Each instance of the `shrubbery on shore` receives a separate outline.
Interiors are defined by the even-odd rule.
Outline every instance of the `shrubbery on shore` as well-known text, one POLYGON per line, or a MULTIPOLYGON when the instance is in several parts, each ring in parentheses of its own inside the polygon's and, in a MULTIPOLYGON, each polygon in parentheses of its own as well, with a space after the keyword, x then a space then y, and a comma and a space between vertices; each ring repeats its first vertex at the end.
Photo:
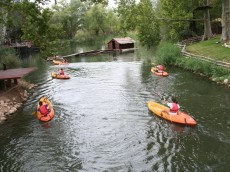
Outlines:
POLYGON ((179 46, 178 48, 175 44, 169 43, 161 43, 157 50, 155 59, 157 63, 160 63, 166 65, 170 65, 179 67, 191 71, 195 73, 201 74, 206 76, 217 82, 224 82, 225 80, 225 84, 226 84, 230 82, 230 70, 227 69, 223 67, 217 65, 213 63, 194 58, 184 57, 182 55, 179 46))
POLYGON ((1 66, 0 64, 0 69, 4 69, 3 63, 4 64, 5 64, 8 69, 11 68, 16 68, 20 66, 21 65, 21 61, 17 54, 16 55, 16 51, 14 49, 10 48, 0 48, 0 60, 1 66))

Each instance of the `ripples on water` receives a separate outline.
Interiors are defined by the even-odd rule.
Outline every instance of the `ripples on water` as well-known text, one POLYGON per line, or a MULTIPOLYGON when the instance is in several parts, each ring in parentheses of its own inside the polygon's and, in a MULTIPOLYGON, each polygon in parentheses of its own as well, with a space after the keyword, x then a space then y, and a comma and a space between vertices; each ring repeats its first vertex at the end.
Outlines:
MULTIPOLYGON (((71 76, 71 80, 57 80, 51 78, 50 73, 59 70, 61 66, 51 66, 35 80, 38 85, 36 90, 15 117, 0 128, 2 139, 0 171, 124 171, 211 171, 219 168, 218 161, 227 157, 225 150, 229 150, 229 133, 225 133, 220 126, 216 132, 212 121, 208 122, 211 128, 206 124, 208 116, 217 122, 219 118, 212 118, 209 110, 202 109, 208 102, 198 101, 205 96, 207 99, 211 97, 205 88, 207 83, 192 80, 191 74, 184 74, 172 69, 170 77, 164 78, 154 76, 149 72, 151 65, 143 69, 141 62, 125 62, 124 61, 110 62, 72 63, 67 66, 63 66, 65 73, 71 76), (192 114, 198 121, 198 126, 193 128, 174 124, 154 116, 147 108, 147 100, 162 101, 152 91, 156 91, 168 98, 176 94, 181 101, 182 109, 192 114), (55 111, 55 118, 47 123, 41 123, 31 114, 38 100, 43 95, 47 95, 53 103, 55 111), (197 82, 199 86, 206 85, 201 88, 191 92, 195 85, 185 87, 187 75, 191 78, 187 82, 197 82), (189 104, 196 105, 196 108, 190 108, 189 104), (195 102, 200 102, 200 107, 195 102)), ((216 86, 212 86, 210 92, 217 89, 216 86)), ((223 165, 228 166, 224 160, 223 165)))

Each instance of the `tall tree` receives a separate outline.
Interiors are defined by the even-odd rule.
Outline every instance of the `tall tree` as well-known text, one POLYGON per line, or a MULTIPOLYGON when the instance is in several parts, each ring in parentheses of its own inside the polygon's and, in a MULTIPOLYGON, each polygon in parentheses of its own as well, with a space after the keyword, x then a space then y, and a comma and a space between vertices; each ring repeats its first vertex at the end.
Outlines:
POLYGON ((137 25, 138 37, 141 43, 149 47, 158 44, 160 40, 160 33, 159 22, 156 18, 156 13, 153 5, 150 0, 141 0, 139 4, 137 6, 137 25))
POLYGON ((185 35, 190 35, 189 22, 184 20, 185 21, 181 20, 180 22, 180 19, 190 19, 193 17, 192 14, 193 4, 191 0, 186 1, 176 0, 160 0, 158 4, 158 18, 161 19, 161 29, 162 39, 168 40, 177 41, 187 36, 185 35))
POLYGON ((221 22, 222 26, 222 33, 221 40, 224 41, 228 42, 229 44, 230 38, 230 19, 229 21, 230 17, 230 0, 222 0, 222 18, 221 22))
POLYGON ((118 3, 117 11, 120 21, 120 26, 121 30, 125 36, 127 32, 127 31, 131 30, 135 30, 135 29, 137 25, 137 14, 136 16, 137 11, 136 4, 136 0, 120 0, 118 3))
POLYGON ((59 5, 53 7, 54 9, 54 14, 51 21, 53 25, 56 25, 61 27, 63 31, 62 38, 65 39, 73 39, 78 31, 82 28, 83 22, 83 17, 87 9, 85 3, 83 3, 79 0, 71 0, 69 3, 65 2, 64 1, 59 3, 59 5))
POLYGON ((204 25, 204 32, 202 40, 210 39, 213 35, 212 32, 211 27, 210 14, 209 9, 212 7, 209 7, 209 0, 205 0, 205 6, 206 8, 204 10, 204 20, 205 18, 204 25))
POLYGON ((106 32, 105 27, 106 29, 106 22, 105 24, 106 18, 106 12, 104 6, 97 4, 98 5, 94 5, 90 10, 86 12, 85 17, 85 30, 86 28, 89 32, 92 31, 96 34, 94 35, 99 35, 100 30, 101 31, 104 33, 106 32))

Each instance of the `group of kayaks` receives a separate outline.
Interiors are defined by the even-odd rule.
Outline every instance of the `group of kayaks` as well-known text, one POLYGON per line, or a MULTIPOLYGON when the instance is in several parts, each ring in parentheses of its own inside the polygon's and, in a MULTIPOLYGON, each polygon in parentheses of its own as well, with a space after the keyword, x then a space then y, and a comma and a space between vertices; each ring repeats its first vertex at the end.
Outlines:
MULTIPOLYGON (((197 123, 193 118, 184 112, 178 111, 179 112, 175 115, 170 115, 169 113, 165 112, 165 110, 169 110, 169 108, 156 102, 152 101, 148 101, 147 105, 149 110, 159 117, 172 122, 185 125, 191 126, 195 126, 197 123)), ((41 101, 45 104, 48 104, 48 109, 50 110, 48 114, 44 116, 38 110, 37 113, 37 118, 41 121, 46 122, 51 120, 54 116, 54 111, 53 107, 51 103, 47 97, 42 97, 38 100, 41 101)), ((154 75, 161 76, 168 76, 168 73, 165 71, 158 72, 156 67, 153 67, 152 66, 151 71, 154 75)), ((53 78, 62 79, 69 79, 70 77, 66 75, 60 75, 54 72, 52 72, 51 75, 53 78)), ((37 109, 39 108, 39 104, 38 102, 37 109)), ((59 63, 56 61, 55 59, 55 63, 59 63)))
MULTIPOLYGON (((172 122, 175 123, 191 126, 195 126, 197 123, 193 118, 184 112, 178 111, 176 115, 170 115, 170 114, 166 112, 167 110, 168 112, 169 108, 156 102, 152 101, 148 101, 147 103, 148 107, 149 110, 159 117, 172 122)), ((165 71, 158 72, 158 69, 155 67, 153 67, 152 66, 151 71, 154 75, 160 76, 164 76, 164 77, 168 76, 168 73, 165 71)))
MULTIPOLYGON (((52 78, 59 79, 70 79, 70 76, 66 75, 61 75, 55 72, 52 72, 51 74, 52 78)), ((57 60, 53 60, 53 64, 58 65, 67 65, 70 64, 66 61, 67 62, 57 60)))
MULTIPOLYGON (((38 119, 43 122, 47 122, 53 119, 53 118, 55 114, 52 104, 49 99, 45 96, 40 98, 37 104, 37 109, 36 114, 38 119), (43 104, 47 104, 48 105, 49 113, 45 115, 41 114, 39 110, 38 112, 38 110, 40 106, 39 104, 40 100, 43 104)), ((60 75, 60 74, 55 72, 51 72, 51 77, 57 79, 70 79, 70 76, 66 75, 60 75)), ((53 60, 53 63, 56 65, 68 65, 68 62, 64 62, 56 60, 53 60)))

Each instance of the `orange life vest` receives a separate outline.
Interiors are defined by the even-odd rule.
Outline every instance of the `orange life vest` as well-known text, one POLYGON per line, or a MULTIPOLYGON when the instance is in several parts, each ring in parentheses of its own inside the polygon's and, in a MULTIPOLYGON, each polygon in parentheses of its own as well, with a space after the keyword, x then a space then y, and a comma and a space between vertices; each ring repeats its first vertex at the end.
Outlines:
POLYGON ((177 104, 173 102, 172 105, 172 107, 169 112, 173 113, 177 113, 179 109, 179 108, 178 104, 177 104))

